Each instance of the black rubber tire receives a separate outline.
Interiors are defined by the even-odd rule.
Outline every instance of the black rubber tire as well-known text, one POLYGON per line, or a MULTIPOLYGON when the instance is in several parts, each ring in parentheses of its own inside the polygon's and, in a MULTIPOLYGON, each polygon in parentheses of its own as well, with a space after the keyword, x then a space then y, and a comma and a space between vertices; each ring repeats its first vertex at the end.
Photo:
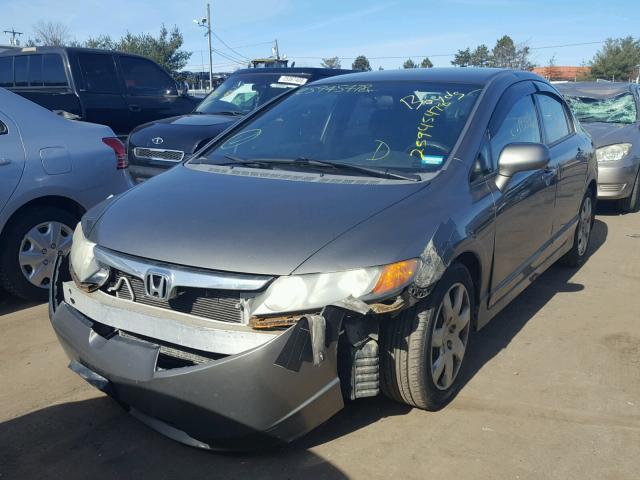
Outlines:
POLYGON ((578 243, 578 234, 580 226, 580 222, 577 224, 571 249, 564 256, 559 259, 558 263, 563 266, 573 268, 577 268, 583 265, 588 255, 590 242, 595 216, 596 204, 596 200, 591 190, 588 189, 580 205, 579 216, 587 197, 591 198, 592 204, 592 210, 591 221, 592 223, 586 248, 582 256, 579 254, 578 243))
POLYGON ((430 354, 431 339, 438 308, 445 294, 454 283, 462 283, 468 291, 472 315, 466 350, 468 352, 475 321, 475 299, 473 281, 466 267, 459 263, 454 263, 446 271, 432 293, 424 300, 401 313, 398 317, 386 320, 381 326, 380 335, 381 389, 385 395, 393 400, 419 408, 433 411, 441 409, 453 398, 461 386, 461 379, 467 354, 465 354, 457 376, 448 390, 440 390, 434 385, 431 373, 430 354))
POLYGON ((22 240, 27 232, 37 225, 49 221, 57 221, 65 224, 73 230, 78 222, 78 218, 68 211, 55 207, 43 206, 24 211, 17 220, 8 226, 7 230, 3 233, 2 238, 0 262, 0 284, 8 293, 26 300, 39 301, 48 301, 48 289, 35 286, 25 278, 20 268, 18 258, 22 240))
POLYGON ((618 208, 621 213, 634 213, 640 211, 640 170, 636 176, 634 184, 631 195, 629 197, 619 200, 618 208))

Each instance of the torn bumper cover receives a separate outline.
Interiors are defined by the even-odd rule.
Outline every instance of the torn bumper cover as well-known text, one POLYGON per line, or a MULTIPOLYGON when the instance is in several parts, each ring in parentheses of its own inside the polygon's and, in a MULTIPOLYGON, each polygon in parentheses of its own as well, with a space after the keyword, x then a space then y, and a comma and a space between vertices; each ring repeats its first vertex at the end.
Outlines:
POLYGON ((63 282, 56 277, 50 307, 51 323, 71 363, 70 368, 123 405, 135 416, 162 433, 174 439, 196 447, 226 450, 244 450, 264 447, 291 441, 324 422, 344 406, 337 369, 337 342, 343 318, 349 312, 366 313, 366 305, 357 301, 326 307, 321 315, 304 317, 295 325, 262 345, 246 351, 192 366, 163 370, 157 368, 160 346, 151 341, 105 332, 98 320, 84 315, 62 298, 58 298, 63 282))

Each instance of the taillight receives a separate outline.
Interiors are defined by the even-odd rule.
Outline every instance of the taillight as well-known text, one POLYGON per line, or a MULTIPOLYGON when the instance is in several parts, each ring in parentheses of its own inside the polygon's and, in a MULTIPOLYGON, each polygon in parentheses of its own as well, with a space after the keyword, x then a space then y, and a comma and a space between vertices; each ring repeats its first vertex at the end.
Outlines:
POLYGON ((114 137, 108 137, 101 140, 107 145, 112 148, 116 156, 116 169, 124 169, 128 168, 129 164, 126 149, 123 143, 118 138, 114 137))

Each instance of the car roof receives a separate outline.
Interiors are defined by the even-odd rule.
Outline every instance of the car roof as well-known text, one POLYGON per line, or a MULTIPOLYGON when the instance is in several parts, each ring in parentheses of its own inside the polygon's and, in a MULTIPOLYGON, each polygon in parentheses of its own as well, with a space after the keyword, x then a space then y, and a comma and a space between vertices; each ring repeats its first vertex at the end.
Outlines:
POLYGON ((140 55, 124 52, 114 50, 77 47, 67 47, 45 46, 37 46, 33 47, 23 47, 0 52, 0 57, 5 56, 14 56, 24 54, 49 53, 61 53, 67 51, 83 53, 81 52, 104 54, 111 54, 116 53, 122 55, 144 58, 148 58, 140 55))
POLYGON ((547 82, 542 77, 527 71, 507 69, 485 68, 427 68, 405 69, 376 71, 352 73, 337 78, 322 79, 315 83, 326 83, 350 81, 402 81, 411 80, 438 83, 464 83, 478 85, 485 85, 495 78, 510 75, 523 80, 527 79, 547 82))
POLYGON ((563 94, 573 96, 581 96, 593 98, 604 98, 611 97, 630 92, 632 84, 621 82, 574 82, 558 84, 553 85, 563 94))
POLYGON ((238 74, 244 74, 248 73, 253 74, 258 74, 262 73, 266 74, 270 73, 279 74, 309 74, 317 76, 331 76, 349 73, 353 73, 355 70, 311 67, 279 67, 275 68, 247 68, 234 71, 231 75, 238 74))

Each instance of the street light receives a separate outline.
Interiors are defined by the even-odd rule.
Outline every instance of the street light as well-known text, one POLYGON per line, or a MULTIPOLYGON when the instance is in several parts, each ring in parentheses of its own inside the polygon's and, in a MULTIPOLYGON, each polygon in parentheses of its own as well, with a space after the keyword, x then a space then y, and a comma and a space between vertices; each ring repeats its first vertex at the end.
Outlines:
POLYGON ((212 35, 211 26, 210 9, 210 5, 211 4, 207 3, 207 17, 203 17, 200 19, 194 19, 193 22, 198 26, 208 29, 204 36, 208 36, 209 58, 209 71, 210 89, 214 88, 213 87, 212 50, 212 35))

